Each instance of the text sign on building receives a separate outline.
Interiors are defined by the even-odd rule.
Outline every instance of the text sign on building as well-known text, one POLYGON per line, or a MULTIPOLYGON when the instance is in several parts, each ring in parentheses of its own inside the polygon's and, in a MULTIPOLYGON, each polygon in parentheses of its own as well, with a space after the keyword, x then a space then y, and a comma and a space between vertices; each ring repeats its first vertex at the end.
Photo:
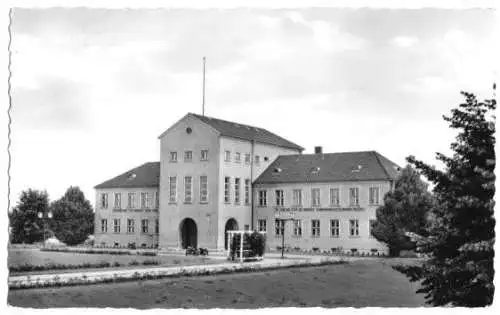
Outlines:
POLYGON ((275 207, 275 218, 280 219, 291 219, 295 217, 295 213, 298 211, 300 211, 299 208, 293 208, 275 207))

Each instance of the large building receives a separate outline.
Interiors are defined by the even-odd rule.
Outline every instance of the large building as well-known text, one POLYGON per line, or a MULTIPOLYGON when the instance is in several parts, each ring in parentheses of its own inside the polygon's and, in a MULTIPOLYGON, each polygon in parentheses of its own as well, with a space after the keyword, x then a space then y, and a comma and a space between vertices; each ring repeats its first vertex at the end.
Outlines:
POLYGON ((286 246, 310 250, 314 248, 321 250, 334 250, 348 251, 355 249, 360 252, 369 252, 374 250, 387 252, 386 246, 373 238, 370 231, 372 224, 376 218, 376 208, 381 205, 383 196, 391 189, 399 171, 399 167, 375 151, 363 152, 351 152, 323 154, 321 147, 317 147, 315 154, 281 156, 266 169, 254 182, 255 222, 258 230, 267 232, 269 246, 273 248, 282 245, 284 234, 286 246), (290 219, 285 222, 282 218, 290 219))
POLYGON ((359 152, 323 154, 319 147, 314 155, 302 155, 302 147, 264 129, 189 113, 160 135, 160 162, 147 163, 96 186, 96 241, 101 243, 125 245, 130 242, 150 246, 158 244, 162 249, 176 249, 190 246, 221 250, 227 247, 227 230, 256 229, 267 232, 269 246, 279 246, 283 231, 282 221, 275 221, 276 213, 294 212, 294 220, 285 224, 285 239, 288 246, 309 249, 317 247, 323 250, 340 247, 357 249, 364 251, 374 249, 385 250, 384 246, 369 236, 369 226, 383 195, 390 190, 398 171, 398 166, 376 152, 359 152))

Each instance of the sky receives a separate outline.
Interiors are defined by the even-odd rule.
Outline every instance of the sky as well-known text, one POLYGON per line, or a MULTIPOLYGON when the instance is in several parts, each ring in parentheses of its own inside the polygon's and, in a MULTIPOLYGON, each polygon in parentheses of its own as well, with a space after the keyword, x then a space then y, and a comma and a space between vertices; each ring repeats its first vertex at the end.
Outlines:
POLYGON ((94 186, 146 162, 159 160, 159 135, 188 112, 201 113, 202 93, 202 57, 207 57, 206 92, 206 115, 265 128, 306 148, 305 153, 312 153, 314 146, 323 146, 323 152, 337 152, 375 150, 404 167, 406 156, 413 155, 431 164, 436 164, 435 152, 449 153, 449 145, 455 135, 442 118, 463 100, 460 91, 476 92, 480 99, 492 97, 495 16, 492 10, 398 9, 343 9, 335 8, 199 10, 195 9, 121 10, 52 8, 48 9, 15 9, 13 13, 11 50, 12 126, 11 201, 15 204, 21 191, 28 188, 47 190, 51 200, 59 199, 70 185, 79 186, 91 202, 95 204, 94 186))

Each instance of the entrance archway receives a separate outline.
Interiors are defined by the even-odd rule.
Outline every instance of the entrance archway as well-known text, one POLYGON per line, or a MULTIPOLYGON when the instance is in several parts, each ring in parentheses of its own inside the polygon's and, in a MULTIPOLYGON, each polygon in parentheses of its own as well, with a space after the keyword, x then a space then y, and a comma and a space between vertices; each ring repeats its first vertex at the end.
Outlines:
POLYGON ((186 218, 182 221, 181 222, 180 227, 181 245, 184 250, 188 247, 192 247, 197 248, 197 226, 194 220, 190 218, 186 218))
POLYGON ((231 218, 226 222, 225 227, 224 233, 225 235, 225 248, 227 251, 229 242, 228 241, 228 231, 237 230, 238 230, 238 225, 237 221, 233 218, 231 218))

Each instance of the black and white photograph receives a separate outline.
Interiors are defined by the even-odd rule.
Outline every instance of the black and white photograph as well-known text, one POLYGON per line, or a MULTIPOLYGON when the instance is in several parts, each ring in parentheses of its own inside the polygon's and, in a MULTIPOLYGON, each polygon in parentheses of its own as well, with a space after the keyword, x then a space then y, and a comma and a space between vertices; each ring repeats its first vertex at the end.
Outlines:
POLYGON ((177 2, 173 5, 99 6, 81 1, 80 5, 4 5, 4 42, 5 94, 4 129, 5 236, 6 308, 12 312, 68 308, 131 309, 254 310, 370 308, 480 308, 492 311, 494 304, 496 95, 498 50, 498 13, 490 0, 452 6, 357 5, 331 3, 291 5, 213 4, 198 7, 177 2))

